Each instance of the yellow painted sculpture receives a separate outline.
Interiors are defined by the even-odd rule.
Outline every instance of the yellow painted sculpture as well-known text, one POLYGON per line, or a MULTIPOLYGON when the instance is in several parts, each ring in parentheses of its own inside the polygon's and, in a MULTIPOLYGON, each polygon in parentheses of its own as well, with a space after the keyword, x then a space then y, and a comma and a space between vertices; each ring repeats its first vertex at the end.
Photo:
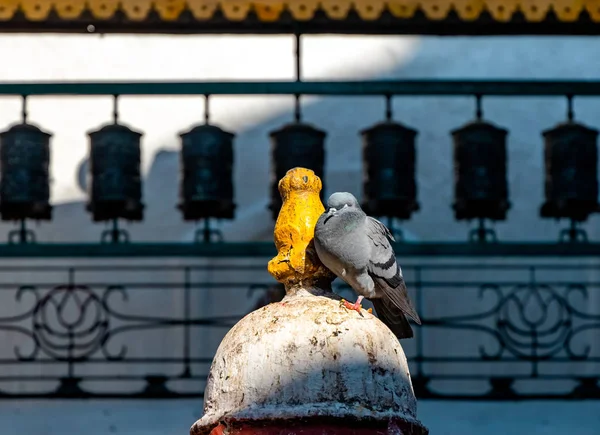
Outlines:
POLYGON ((319 195, 322 185, 320 178, 311 170, 303 168, 294 168, 287 172, 286 176, 280 180, 278 187, 283 201, 282 207, 275 225, 274 237, 278 255, 269 262, 268 270, 276 280, 284 284, 287 290, 297 286, 311 286, 322 281, 331 282, 335 276, 319 261, 313 245, 314 227, 320 215, 325 211, 319 195))

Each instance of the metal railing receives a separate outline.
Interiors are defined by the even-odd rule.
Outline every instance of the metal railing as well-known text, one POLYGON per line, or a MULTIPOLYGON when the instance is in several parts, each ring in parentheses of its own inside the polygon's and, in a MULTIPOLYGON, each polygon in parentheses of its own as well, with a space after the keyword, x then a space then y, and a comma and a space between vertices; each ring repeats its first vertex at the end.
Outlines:
MULTIPOLYGON (((27 258, 127 258, 135 259, 164 257, 179 258, 254 258, 259 257, 268 258, 276 255, 276 250, 272 242, 228 242, 206 243, 201 242, 185 243, 180 242, 162 243, 134 242, 106 243, 39 243, 17 244, 0 244, 0 258, 6 259, 27 258)), ((600 243, 594 242, 564 242, 560 243, 548 242, 526 243, 500 242, 490 243, 468 242, 401 242, 402 243, 391 243, 398 258, 451 257, 509 257, 523 259, 533 257, 600 257, 600 243)))
MULTIPOLYGON (((128 243, 71 244, 29 243, 0 245, 0 343, 0 397, 184 397, 201 395, 213 353, 225 332, 258 303, 255 299, 262 289, 264 304, 283 295, 265 269, 266 261, 276 254, 272 243, 128 243), (12 260, 26 257, 29 265, 7 266, 12 260)), ((410 362, 415 390, 420 397, 474 397, 499 399, 565 397, 599 398, 600 356, 598 333, 600 326, 598 264, 593 264, 600 255, 600 243, 398 243, 394 245, 424 325, 415 329, 416 339, 402 341, 410 362)), ((600 81, 493 81, 407 80, 367 82, 278 82, 0 83, 0 95, 205 95, 309 95, 379 95, 389 100, 393 95, 472 95, 478 100, 483 96, 564 96, 571 105, 573 96, 600 96, 600 81)), ((340 293, 350 290, 338 286, 340 293)))
MULTIPOLYGON (((0 397, 118 397, 157 398, 201 396, 212 357, 223 335, 239 319, 254 308, 282 299, 283 291, 265 271, 266 257, 253 260, 227 258, 203 264, 200 260, 172 266, 146 259, 137 265, 96 264, 0 267, 0 334, 3 345, 0 354, 0 397)), ((424 325, 415 327, 415 339, 401 341, 409 360, 415 391, 419 397, 505 399, 528 398, 600 398, 597 382, 600 377, 600 285, 598 264, 588 261, 567 264, 560 259, 518 262, 497 259, 475 264, 469 262, 425 261, 404 265, 404 275, 424 325)), ((350 299, 350 289, 336 282, 335 291, 350 299)))
POLYGON ((287 81, 136 81, 129 82, 111 81, 84 82, 80 81, 58 82, 0 82, 0 95, 27 96, 94 96, 135 95, 139 96, 194 95, 281 95, 364 96, 410 95, 415 96, 590 96, 600 96, 600 80, 479 80, 407 79, 401 80, 348 81, 309 81, 305 80, 287 81))

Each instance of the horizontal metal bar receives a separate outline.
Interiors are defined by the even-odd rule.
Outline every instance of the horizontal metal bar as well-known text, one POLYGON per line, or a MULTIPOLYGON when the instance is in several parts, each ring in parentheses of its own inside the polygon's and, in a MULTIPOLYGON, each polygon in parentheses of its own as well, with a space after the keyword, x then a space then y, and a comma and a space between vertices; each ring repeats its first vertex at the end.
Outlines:
MULTIPOLYGON (((136 257, 156 258, 167 257, 214 257, 225 258, 246 257, 269 258, 276 255, 276 250, 272 242, 252 242, 248 243, 138 243, 104 244, 0 244, 0 258, 20 258, 27 257, 50 258, 103 258, 136 257)), ((600 243, 452 243, 395 243, 393 246, 398 257, 557 257, 563 256, 576 257, 600 257, 600 243)))
MULTIPOLYGON (((462 357, 407 356, 407 362, 412 363, 420 362, 424 364, 456 364, 467 363, 475 365, 519 364, 523 365, 534 361, 546 367, 554 364, 559 365, 567 364, 580 365, 600 362, 600 357, 589 357, 582 359, 563 357, 553 357, 549 359, 544 359, 533 356, 526 358, 504 357, 500 359, 483 359, 475 355, 462 357)), ((147 364, 180 364, 188 363, 198 365, 210 365, 213 361, 213 356, 204 358, 164 357, 129 357, 122 359, 88 358, 79 360, 75 359, 70 360, 77 366, 114 365, 147 364)), ((18 365, 22 367, 28 365, 64 366, 69 358, 57 359, 5 359, 0 360, 0 366, 18 365)), ((107 379, 142 379, 152 375, 146 374, 134 375, 84 374, 85 380, 107 379)), ((12 375, 0 376, 0 382, 22 379, 27 380, 55 380, 60 377, 53 375, 12 375)), ((490 374, 473 375, 445 374, 434 374, 434 378, 459 379, 463 376, 480 376, 484 379, 490 379, 490 374)), ((570 372, 563 374, 553 374, 540 375, 537 379, 550 378, 565 378, 572 379, 577 376, 570 372)), ((533 379, 530 374, 513 374, 510 378, 533 379)), ((173 379, 177 379, 177 375, 169 375, 173 379)), ((600 370, 597 375, 600 379, 600 370)))
POLYGON ((107 244, 96 243, 80 244, 48 244, 37 243, 33 244, 0 244, 0 258, 21 257, 89 258, 145 257, 263 257, 269 257, 277 254, 273 243, 211 243, 207 244, 199 243, 131 243, 107 244))
POLYGON ((153 11, 143 20, 132 20, 123 14, 112 19, 96 18, 86 11, 77 18, 61 19, 53 12, 46 19, 29 21, 19 11, 12 19, 0 21, 0 33, 62 33, 89 34, 91 26, 96 34, 257 34, 265 35, 278 34, 342 34, 365 35, 548 35, 600 35, 600 25, 590 18, 584 7, 579 17, 572 21, 558 20, 552 10, 541 21, 526 21, 519 10, 509 20, 496 21, 484 10, 477 19, 462 20, 453 9, 443 19, 429 19, 422 11, 418 11, 411 17, 395 17, 385 9, 379 18, 363 20, 352 7, 344 19, 330 18, 321 10, 317 10, 313 18, 305 20, 295 20, 288 11, 284 10, 278 19, 265 21, 258 18, 251 8, 244 20, 229 20, 222 15, 216 14, 208 19, 195 20, 188 10, 184 11, 178 19, 170 20, 160 20, 153 11))
MULTIPOLYGON (((147 380, 151 375, 146 374, 136 375, 86 375, 79 377, 75 376, 71 379, 77 379, 83 381, 107 381, 111 380, 132 381, 140 381, 147 380)), ((447 380, 462 381, 466 380, 489 381, 492 377, 487 374, 449 374, 445 375, 441 374, 427 374, 426 377, 432 380, 447 380)), ((542 381, 547 380, 575 380, 579 377, 570 373, 554 375, 550 374, 540 375, 536 377, 526 374, 504 375, 512 380, 542 381)), ((14 375, 0 377, 0 382, 6 382, 23 381, 27 382, 44 381, 58 381, 70 378, 61 376, 43 375, 14 375)), ((206 381, 207 376, 199 375, 187 377, 172 376, 165 376, 167 381, 178 381, 176 380, 190 381, 197 380, 202 381, 206 381)), ((484 364, 493 363, 499 361, 485 361, 474 359, 469 363, 484 364)), ((77 365, 86 363, 77 361, 77 365)), ((28 361, 17 362, 26 364, 28 361)), ((569 363, 578 363, 574 360, 569 363)), ((410 362, 412 362, 410 358, 406 358, 410 362)), ((586 360, 586 362, 595 362, 586 360)), ((21 393, 17 393, 20 397, 21 393)))
MULTIPOLYGON (((233 269, 237 272, 244 271, 264 271, 263 267, 259 264, 243 265, 235 262, 204 265, 179 265, 149 264, 125 266, 121 264, 98 265, 93 262, 81 265, 72 266, 63 264, 52 266, 43 265, 11 266, 0 266, 0 274, 21 272, 36 273, 59 272, 68 272, 71 268, 75 273, 88 272, 158 272, 183 272, 187 270, 191 272, 214 271, 228 272, 233 269)), ((469 271, 473 270, 484 271, 508 271, 529 272, 532 268, 538 271, 556 270, 556 264, 551 264, 539 262, 522 262, 520 258, 513 263, 507 263, 503 261, 499 263, 460 263, 410 264, 403 266, 405 270, 415 270, 431 272, 436 271, 469 271)), ((561 264, 560 271, 590 272, 599 270, 597 266, 592 264, 561 264)), ((433 281, 429 282, 421 280, 420 282, 429 285, 438 285, 441 281, 433 281)), ((501 281, 501 285, 511 285, 517 281, 501 281)), ((585 281, 591 285, 600 285, 600 281, 585 281)), ((555 284, 565 285, 562 281, 551 281, 555 284)), ((257 282, 253 284, 268 284, 257 282)), ((0 244, 0 248, 7 245, 0 244)))
POLYGON ((600 81, 590 80, 452 80, 424 80, 339 81, 239 81, 221 82, 165 81, 151 82, 147 81, 131 82, 0 82, 0 95, 88 95, 190 95, 293 95, 354 96, 394 95, 444 96, 484 95, 495 96, 563 96, 567 95, 586 96, 600 96, 600 81))

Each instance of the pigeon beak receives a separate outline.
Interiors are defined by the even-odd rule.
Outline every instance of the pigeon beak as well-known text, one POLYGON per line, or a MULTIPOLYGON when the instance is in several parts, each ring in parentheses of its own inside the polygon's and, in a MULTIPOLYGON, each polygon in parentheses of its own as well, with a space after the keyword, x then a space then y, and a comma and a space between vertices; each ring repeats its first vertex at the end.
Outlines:
POLYGON ((327 211, 327 216, 324 221, 323 223, 326 224, 328 220, 332 218, 332 217, 336 215, 337 209, 336 209, 332 207, 327 211))

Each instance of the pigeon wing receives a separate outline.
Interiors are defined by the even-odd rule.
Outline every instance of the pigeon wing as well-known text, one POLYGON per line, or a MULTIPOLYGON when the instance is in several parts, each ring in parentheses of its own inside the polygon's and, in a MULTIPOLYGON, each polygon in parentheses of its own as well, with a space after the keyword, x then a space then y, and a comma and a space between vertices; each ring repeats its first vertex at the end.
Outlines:
POLYGON ((397 263, 394 252, 388 239, 394 240, 390 232, 384 224, 373 218, 367 216, 366 227, 368 239, 371 244, 371 254, 368 269, 370 275, 384 295, 383 301, 386 305, 386 311, 391 311, 390 301, 396 307, 400 309, 403 313, 413 319, 417 324, 421 324, 420 319, 413 306, 410 300, 400 267, 397 263))
POLYGON ((400 339, 412 338, 414 334, 410 324, 402 311, 397 307, 387 298, 379 298, 371 300, 379 319, 400 339))

